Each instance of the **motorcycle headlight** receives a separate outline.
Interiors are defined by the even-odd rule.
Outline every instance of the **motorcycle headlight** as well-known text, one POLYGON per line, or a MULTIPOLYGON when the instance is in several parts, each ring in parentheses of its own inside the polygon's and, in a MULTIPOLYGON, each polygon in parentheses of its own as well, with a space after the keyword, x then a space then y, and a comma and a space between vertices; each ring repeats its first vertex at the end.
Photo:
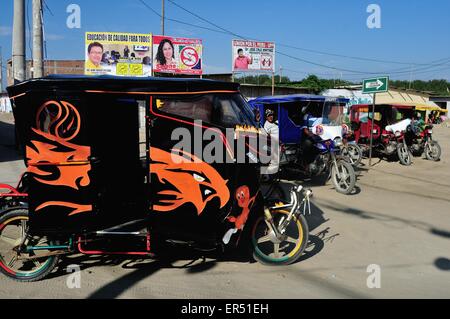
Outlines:
POLYGON ((396 131, 395 134, 396 137, 400 137, 401 136, 401 132, 400 131, 396 131))
POLYGON ((335 146, 337 147, 341 147, 343 144, 343 142, 341 138, 336 138, 334 141, 335 146))

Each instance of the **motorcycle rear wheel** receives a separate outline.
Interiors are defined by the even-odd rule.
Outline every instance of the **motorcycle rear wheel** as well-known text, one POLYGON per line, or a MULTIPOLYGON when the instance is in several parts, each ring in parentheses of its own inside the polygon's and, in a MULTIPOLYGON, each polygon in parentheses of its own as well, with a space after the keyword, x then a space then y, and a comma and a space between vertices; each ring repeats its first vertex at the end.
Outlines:
POLYGON ((430 141, 432 142, 428 142, 425 146, 425 155, 428 160, 434 161, 438 161, 440 160, 441 152, 441 148, 437 141, 430 141))
POLYGON ((346 162, 342 160, 337 162, 337 171, 335 165, 332 165, 331 174, 331 179, 334 186, 337 192, 345 195, 350 194, 353 190, 355 186, 356 182, 356 177, 355 172, 353 166, 346 162))
MULTIPOLYGON (((288 265, 297 261, 302 255, 308 242, 309 232, 307 223, 303 215, 297 217, 293 217, 285 232, 285 237, 281 240, 277 239, 275 235, 271 230, 266 221, 264 216, 259 217, 254 223, 251 235, 253 256, 254 259, 262 264, 269 265, 288 265)), ((280 225, 289 212, 282 210, 272 211, 273 220, 276 226, 280 225)))
MULTIPOLYGON (((8 212, 0 217, 0 272, 13 280, 21 282, 33 282, 41 280, 49 274, 56 266, 59 260, 58 256, 44 256, 40 258, 36 258, 48 251, 46 250, 27 253, 21 252, 20 245, 24 236, 27 232, 28 226, 28 210, 24 209, 19 209, 8 212), (26 255, 29 257, 36 257, 32 259, 21 259, 22 255, 26 255)), ((29 238, 24 244, 34 246, 45 245, 51 245, 47 238, 29 238)))

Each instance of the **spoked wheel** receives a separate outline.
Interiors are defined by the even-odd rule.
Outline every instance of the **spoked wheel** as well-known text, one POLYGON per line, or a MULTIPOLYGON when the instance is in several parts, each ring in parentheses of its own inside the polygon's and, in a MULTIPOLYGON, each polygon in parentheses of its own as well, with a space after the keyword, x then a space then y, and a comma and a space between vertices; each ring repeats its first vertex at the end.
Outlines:
POLYGON ((356 183, 356 179, 355 172, 352 165, 344 161, 340 160, 335 167, 335 165, 332 166, 331 176, 332 182, 337 192, 343 194, 350 194, 354 188, 356 183))
POLYGON ((399 143, 397 147, 398 156, 401 164, 407 166, 411 165, 412 163, 412 155, 406 143, 399 143))
POLYGON ((347 144, 343 149, 342 155, 346 157, 352 166, 356 167, 360 164, 362 159, 363 153, 362 149, 356 144, 347 144))
POLYGON ((425 154, 427 159, 433 161, 438 161, 440 160, 441 152, 441 148, 437 141, 430 141, 432 142, 427 142, 425 146, 425 154))
POLYGON ((30 246, 46 246, 50 245, 49 241, 44 237, 29 238, 27 235, 28 227, 28 211, 25 209, 19 209, 8 213, 0 217, 0 271, 7 276, 17 281, 26 282, 38 281, 48 275, 55 267, 58 261, 58 256, 44 256, 50 252, 47 250, 38 250, 27 252, 23 247, 30 246))
MULTIPOLYGON (((277 238, 263 215, 257 219, 253 227, 252 234, 252 247, 254 259, 263 264, 270 265, 286 265, 294 263, 303 253, 308 241, 308 236, 309 230, 305 218, 301 215, 297 218, 294 216, 287 228, 282 238, 277 238)), ((277 227, 284 221, 288 214, 288 211, 278 210, 272 212, 274 223, 277 227)))

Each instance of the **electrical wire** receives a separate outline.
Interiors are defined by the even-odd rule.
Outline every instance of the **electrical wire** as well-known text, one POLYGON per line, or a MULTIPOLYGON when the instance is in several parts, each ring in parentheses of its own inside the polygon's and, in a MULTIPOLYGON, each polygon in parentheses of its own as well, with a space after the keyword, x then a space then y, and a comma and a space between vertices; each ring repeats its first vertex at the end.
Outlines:
MULTIPOLYGON (((277 43, 277 46, 282 46, 299 50, 321 54, 340 57, 365 61, 369 61, 383 63, 399 64, 408 65, 415 65, 431 67, 443 65, 444 63, 439 64, 417 63, 394 61, 383 60, 351 56, 331 53, 315 50, 298 47, 281 43, 277 43)), ((188 9, 178 4, 172 0, 167 0, 171 3, 177 7, 199 19, 229 34, 240 38, 245 40, 250 38, 246 36, 239 35, 216 24, 202 17, 188 9)), ((289 55, 285 53, 278 51, 277 53, 284 56, 299 60, 299 61, 314 65, 337 70, 342 71, 347 71, 352 73, 369 74, 379 74, 379 72, 363 72, 351 70, 329 66, 289 55)), ((381 73, 386 73, 401 72, 400 70, 398 71, 393 70, 391 71, 386 71, 381 73)), ((449 60, 450 57, 439 59, 442 60, 449 60)), ((411 70, 405 71, 403 72, 407 73, 411 72, 411 70)), ((416 69, 419 71, 424 69, 416 69)))
POLYGON ((46 0, 42 0, 45 8, 51 15, 51 16, 55 16, 54 15, 52 11, 48 5, 47 6, 47 2, 46 0))
MULTIPOLYGON (((297 57, 291 55, 278 50, 277 52, 278 54, 298 61, 317 66, 338 71, 345 71, 354 74, 364 74, 371 75, 380 74, 381 71, 373 72, 367 72, 356 70, 335 67, 297 57)), ((237 34, 218 25, 208 20, 189 10, 178 4, 172 0, 168 0, 169 2, 188 13, 205 22, 219 29, 228 34, 246 40, 250 38, 248 37, 237 34)), ((436 64, 419 64, 403 62, 399 62, 402 64, 413 65, 427 66, 419 68, 406 70, 408 68, 404 68, 404 71, 400 70, 397 71, 393 70, 386 70, 381 73, 398 74, 402 74, 415 73, 418 71, 427 70, 439 66, 446 64, 448 62, 436 64)), ((377 62, 383 62, 394 63, 394 61, 389 61, 377 60, 377 62)), ((315 50, 308 50, 323 54, 324 52, 319 51, 315 50)), ((350 58, 356 58, 351 56, 335 55, 350 58)), ((161 17, 156 11, 153 9, 151 10, 161 17)), ((374 59, 361 58, 367 60, 376 60, 374 59)), ((442 60, 446 60, 450 59, 450 58, 439 59, 442 60)), ((289 46, 294 48, 301 49, 297 47, 289 46)), ((142 2, 144 0, 139 0, 142 2)))

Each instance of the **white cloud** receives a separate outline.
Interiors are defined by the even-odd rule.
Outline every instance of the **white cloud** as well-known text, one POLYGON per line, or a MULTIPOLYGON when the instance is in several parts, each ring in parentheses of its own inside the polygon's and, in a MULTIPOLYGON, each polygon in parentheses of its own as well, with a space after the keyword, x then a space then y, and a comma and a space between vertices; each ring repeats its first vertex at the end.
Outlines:
POLYGON ((45 36, 46 40, 51 41, 56 41, 64 39, 65 37, 61 35, 53 34, 45 34, 45 36))
POLYGON ((10 27, 4 26, 0 26, 0 36, 11 36, 12 34, 12 28, 10 27))
POLYGON ((231 72, 230 68, 220 66, 216 66, 204 64, 203 67, 203 72, 206 74, 216 74, 231 73, 231 72))
POLYGON ((175 28, 175 33, 178 34, 182 35, 183 36, 191 37, 195 35, 196 33, 190 30, 185 29, 181 28, 177 28, 176 30, 175 28))
MULTIPOLYGON (((56 41, 64 39, 65 37, 61 35, 56 34, 46 33, 45 36, 46 40, 52 41, 56 41)), ((0 36, 12 36, 12 28, 7 26, 0 26, 0 36)), ((28 30, 24 30, 26 31, 26 37, 29 38, 30 36, 29 32, 28 30)))

